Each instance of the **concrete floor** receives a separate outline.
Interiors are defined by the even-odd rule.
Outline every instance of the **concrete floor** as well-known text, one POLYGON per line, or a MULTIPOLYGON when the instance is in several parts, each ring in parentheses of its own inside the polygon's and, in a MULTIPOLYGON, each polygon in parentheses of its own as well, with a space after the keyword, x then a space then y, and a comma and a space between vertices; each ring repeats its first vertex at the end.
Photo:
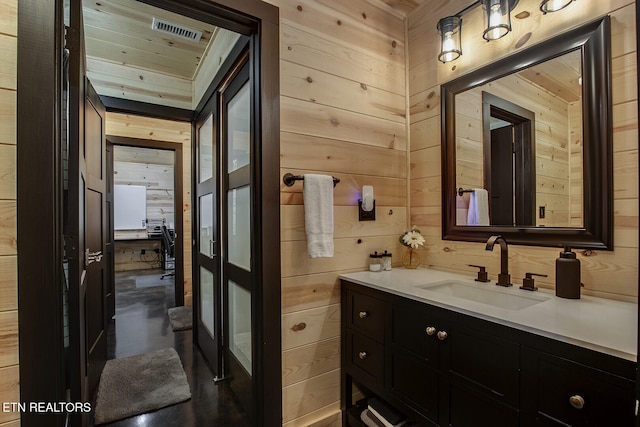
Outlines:
MULTIPOLYGON (((225 383, 214 384, 212 372, 199 350, 193 343, 192 330, 173 332, 166 311, 175 305, 173 277, 168 277, 162 280, 151 276, 160 274, 162 270, 142 270, 116 274, 116 319, 110 323, 108 331, 108 359, 120 358, 153 351, 169 347, 175 348, 180 357, 191 389, 192 397, 189 401, 184 402, 149 413, 102 425, 109 427, 202 427, 208 426, 225 427, 239 427, 251 425, 246 415, 225 383)), ((93 419, 89 424, 93 427, 93 419)))

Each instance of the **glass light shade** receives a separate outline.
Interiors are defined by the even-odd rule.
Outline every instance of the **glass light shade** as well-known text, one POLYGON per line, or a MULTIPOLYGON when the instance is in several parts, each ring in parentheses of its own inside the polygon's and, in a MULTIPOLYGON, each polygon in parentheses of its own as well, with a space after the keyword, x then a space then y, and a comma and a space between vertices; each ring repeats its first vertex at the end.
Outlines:
POLYGON ((555 12, 560 10, 564 8, 575 0, 543 0, 540 4, 540 10, 545 14, 549 12, 555 12))
POLYGON ((481 0, 485 13, 487 25, 483 33, 483 38, 489 41, 498 39, 504 36, 511 31, 510 14, 510 10, 511 6, 508 0, 481 0))
POLYGON ((462 19, 457 16, 452 16, 441 19, 438 23, 437 28, 441 35, 441 51, 438 57, 439 60, 444 63, 454 61, 462 54, 461 47, 461 25, 462 19))

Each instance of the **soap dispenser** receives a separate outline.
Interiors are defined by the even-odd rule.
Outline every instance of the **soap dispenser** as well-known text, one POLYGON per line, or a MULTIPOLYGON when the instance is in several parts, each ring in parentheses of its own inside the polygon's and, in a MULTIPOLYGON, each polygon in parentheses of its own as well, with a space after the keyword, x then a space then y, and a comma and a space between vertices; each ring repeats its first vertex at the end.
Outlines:
POLYGON ((556 261, 556 296, 569 299, 580 299, 581 278, 580 262, 577 258, 576 253, 572 251, 569 246, 565 246, 564 250, 560 254, 556 261))

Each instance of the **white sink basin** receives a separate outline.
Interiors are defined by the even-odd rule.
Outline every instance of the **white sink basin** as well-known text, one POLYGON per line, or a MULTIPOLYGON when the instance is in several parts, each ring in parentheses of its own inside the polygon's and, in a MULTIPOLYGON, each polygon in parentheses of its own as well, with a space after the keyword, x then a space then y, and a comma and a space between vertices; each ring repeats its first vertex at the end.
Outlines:
POLYGON ((514 292, 503 291, 496 289, 496 285, 492 283, 474 285, 462 282, 452 280, 448 280, 417 286, 422 289, 475 302, 515 311, 530 307, 534 305, 547 300, 545 296, 523 290, 522 293, 528 292, 528 294, 518 294, 514 292), (493 289, 487 287, 493 286, 493 289))

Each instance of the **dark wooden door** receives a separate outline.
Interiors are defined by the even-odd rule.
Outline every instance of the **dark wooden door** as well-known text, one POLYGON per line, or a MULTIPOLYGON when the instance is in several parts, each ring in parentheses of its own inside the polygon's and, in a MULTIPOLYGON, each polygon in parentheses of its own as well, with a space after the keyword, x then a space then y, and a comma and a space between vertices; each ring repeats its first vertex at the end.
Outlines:
POLYGON ((514 177, 513 168, 513 130, 512 126, 505 126, 491 131, 491 177, 490 212, 490 225, 514 226, 514 188, 513 183, 514 177))
POLYGON ((85 141, 85 172, 86 178, 85 201, 86 229, 85 265, 87 273, 85 306, 87 323, 88 389, 91 394, 97 385, 106 360, 107 347, 106 336, 106 323, 108 314, 107 299, 109 292, 108 279, 109 267, 106 255, 106 245, 108 241, 108 213, 106 201, 106 146, 104 124, 105 109, 88 79, 86 79, 85 120, 84 125, 85 141))
MULTIPOLYGON (((70 338, 69 353, 70 401, 90 401, 106 361, 106 338, 105 327, 107 314, 105 310, 107 262, 104 257, 107 239, 106 200, 105 192, 106 156, 104 121, 105 109, 85 76, 83 23, 82 18, 82 1, 70 2, 70 25, 67 31, 67 47, 70 51, 69 62, 69 129, 68 224, 64 247, 69 259, 69 312, 70 338)), ((83 421, 79 415, 74 415, 73 425, 86 425, 86 415, 83 421)))

